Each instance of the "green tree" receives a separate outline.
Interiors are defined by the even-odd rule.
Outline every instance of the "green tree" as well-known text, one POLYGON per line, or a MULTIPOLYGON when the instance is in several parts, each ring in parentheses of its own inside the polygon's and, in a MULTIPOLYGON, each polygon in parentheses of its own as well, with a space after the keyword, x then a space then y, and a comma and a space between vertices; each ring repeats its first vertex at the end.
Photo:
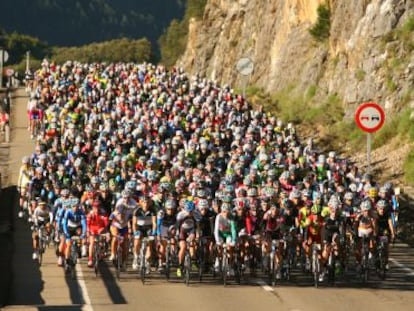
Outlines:
POLYGON ((322 42, 329 38, 330 28, 330 10, 327 4, 322 4, 320 5, 319 5, 317 10, 318 18, 317 22, 311 27, 309 31, 313 38, 318 41, 322 42))

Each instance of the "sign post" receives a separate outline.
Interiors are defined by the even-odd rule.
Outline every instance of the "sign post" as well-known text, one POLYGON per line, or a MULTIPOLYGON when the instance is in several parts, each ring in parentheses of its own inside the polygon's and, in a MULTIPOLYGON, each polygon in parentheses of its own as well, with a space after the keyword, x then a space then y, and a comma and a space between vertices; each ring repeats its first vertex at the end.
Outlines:
POLYGON ((248 57, 244 57, 239 59, 236 65, 236 68, 239 73, 243 76, 242 86, 243 90, 243 98, 247 97, 246 96, 247 76, 248 76, 252 73, 254 69, 254 65, 253 61, 249 58, 248 57))
POLYGON ((367 172, 369 173, 371 169, 371 133, 372 133, 380 129, 383 125, 385 121, 385 113, 382 107, 376 103, 372 102, 367 102, 358 106, 355 115, 355 119, 356 123, 359 128, 367 133, 367 172))

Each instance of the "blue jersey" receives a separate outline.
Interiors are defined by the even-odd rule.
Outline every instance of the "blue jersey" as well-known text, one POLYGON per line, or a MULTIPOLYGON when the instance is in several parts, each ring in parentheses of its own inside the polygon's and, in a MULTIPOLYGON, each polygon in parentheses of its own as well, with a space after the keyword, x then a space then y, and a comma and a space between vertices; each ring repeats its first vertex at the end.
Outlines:
POLYGON ((63 225, 63 230, 66 236, 67 235, 69 234, 69 228, 73 228, 82 227, 82 235, 86 234, 87 225, 86 220, 86 216, 83 210, 79 209, 78 208, 75 212, 73 209, 69 209, 65 212, 62 223, 63 225))

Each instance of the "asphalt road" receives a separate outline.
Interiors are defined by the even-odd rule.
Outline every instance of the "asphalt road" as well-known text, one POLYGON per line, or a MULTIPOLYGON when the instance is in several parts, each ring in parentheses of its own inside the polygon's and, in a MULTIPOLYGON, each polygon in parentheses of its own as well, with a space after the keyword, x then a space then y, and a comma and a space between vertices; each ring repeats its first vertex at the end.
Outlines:
MULTIPOLYGON (((181 280, 173 277, 169 282, 156 272, 151 273, 145 285, 141 283, 136 272, 129 270, 121 275, 120 281, 116 278, 114 268, 110 262, 103 262, 100 268, 100 274, 96 277, 94 271, 87 268, 85 258, 77 268, 76 280, 66 276, 62 268, 57 267, 53 248, 48 249, 43 263, 41 267, 31 259, 31 237, 28 224, 21 220, 15 218, 13 240, 14 248, 12 270, 13 280, 6 310, 172 310, 224 310, 228 311, 257 310, 384 310, 414 310, 414 249, 403 243, 396 243, 391 251, 391 267, 386 279, 382 282, 374 273, 367 284, 362 284, 352 269, 333 286, 324 285, 317 289, 312 286, 311 277, 294 270, 291 282, 271 287, 266 284, 264 276, 259 274, 256 278, 245 277, 240 286, 234 282, 224 288, 219 279, 208 276, 200 283, 195 278, 187 288, 181 280)), ((17 180, 16 174, 21 157, 34 149, 28 134, 25 110, 27 98, 18 97, 12 109, 14 124, 9 158, 10 168, 10 186, 17 180)), ((19 91, 18 95, 23 96, 23 92, 19 91)))

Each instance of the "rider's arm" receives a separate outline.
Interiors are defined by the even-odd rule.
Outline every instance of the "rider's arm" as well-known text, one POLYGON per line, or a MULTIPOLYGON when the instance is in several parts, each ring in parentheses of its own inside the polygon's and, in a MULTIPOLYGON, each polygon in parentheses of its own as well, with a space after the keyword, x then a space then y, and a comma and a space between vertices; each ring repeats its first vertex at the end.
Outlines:
POLYGON ((252 220, 250 215, 248 214, 246 217, 245 222, 246 230, 248 235, 250 236, 252 233, 252 220))
POLYGON ((153 215, 152 218, 152 234, 155 235, 157 234, 157 219, 156 215, 153 215))
POLYGON ((82 235, 85 236, 86 236, 87 228, 87 223, 85 214, 83 214, 81 218, 82 231, 82 235))
POLYGON ((69 235, 68 228, 68 217, 70 210, 69 210, 67 211, 66 211, 63 217, 62 224, 63 229, 65 236, 68 236, 69 235))
POLYGON ((234 221, 232 220, 230 220, 231 234, 232 238, 232 242, 235 243, 237 238, 237 234, 236 225, 234 221))
POLYGON ((218 214, 215 219, 214 230, 214 236, 216 243, 219 243, 220 239, 219 230, 219 228, 220 216, 221 218, 220 214, 218 214))
POLYGON ((161 227, 162 219, 164 218, 160 217, 157 217, 157 228, 156 232, 157 230, 156 234, 157 233, 156 235, 159 236, 161 235, 161 227))

